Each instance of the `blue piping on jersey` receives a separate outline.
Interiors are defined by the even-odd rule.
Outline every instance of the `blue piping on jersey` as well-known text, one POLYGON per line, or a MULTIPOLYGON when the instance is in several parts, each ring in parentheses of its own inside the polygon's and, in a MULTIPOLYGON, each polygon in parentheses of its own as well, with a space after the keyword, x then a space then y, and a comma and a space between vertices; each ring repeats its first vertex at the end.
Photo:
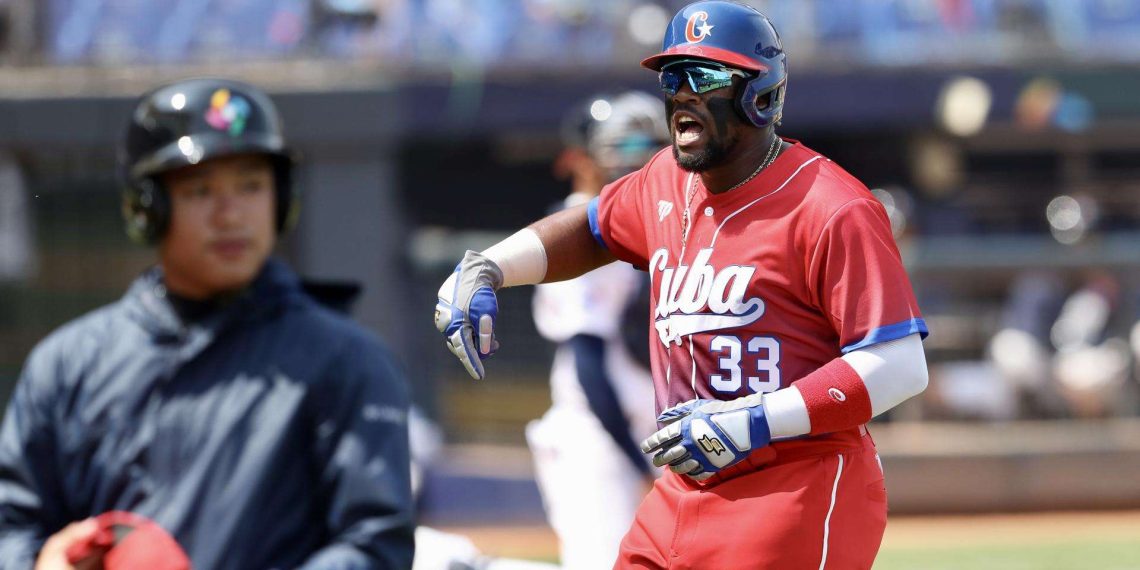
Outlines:
POLYGON ((594 238, 604 249, 609 250, 608 246, 603 239, 598 221, 598 211, 599 197, 593 197, 588 204, 587 211, 590 230, 594 238))
POLYGON ((918 332, 924 340, 929 334, 928 328, 923 318, 913 318, 905 321, 873 329, 868 335, 858 342, 842 348, 840 352, 844 354, 876 344, 899 339, 918 332))

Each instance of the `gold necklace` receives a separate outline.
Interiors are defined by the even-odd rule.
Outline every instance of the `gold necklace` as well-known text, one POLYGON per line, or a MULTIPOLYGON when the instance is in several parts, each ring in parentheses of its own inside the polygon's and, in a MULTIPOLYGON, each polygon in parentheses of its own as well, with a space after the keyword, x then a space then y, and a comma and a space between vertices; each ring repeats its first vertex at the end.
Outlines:
MULTIPOLYGON (((778 150, 783 140, 778 136, 774 136, 772 144, 766 154, 765 158, 754 172, 747 177, 725 191, 730 192, 750 181, 771 164, 779 154, 778 150)), ((695 196, 696 182, 697 176, 694 174, 692 184, 687 188, 686 195, 686 202, 681 221, 682 243, 684 244, 687 239, 688 228, 689 224, 691 202, 695 196)))

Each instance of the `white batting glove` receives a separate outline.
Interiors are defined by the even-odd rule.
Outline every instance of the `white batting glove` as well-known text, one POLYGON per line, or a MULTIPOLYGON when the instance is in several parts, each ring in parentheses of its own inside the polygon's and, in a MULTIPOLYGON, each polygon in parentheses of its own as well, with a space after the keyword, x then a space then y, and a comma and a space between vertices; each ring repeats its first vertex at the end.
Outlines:
POLYGON ((474 379, 482 379, 485 374, 482 360, 493 354, 500 346, 494 335, 495 321, 497 317, 497 300, 494 293, 503 283, 502 271, 495 263, 480 253, 468 250, 452 274, 440 288, 435 313, 435 323, 438 330, 444 335, 447 346, 474 379))
POLYGON ((673 472, 687 476, 698 481, 703 481, 717 472, 742 460, 752 451, 768 445, 771 437, 762 402, 763 394, 754 394, 729 401, 699 399, 691 400, 665 410, 658 417, 658 421, 668 424, 642 442, 641 449, 646 454, 654 453, 653 464, 658 467, 668 465, 673 472))

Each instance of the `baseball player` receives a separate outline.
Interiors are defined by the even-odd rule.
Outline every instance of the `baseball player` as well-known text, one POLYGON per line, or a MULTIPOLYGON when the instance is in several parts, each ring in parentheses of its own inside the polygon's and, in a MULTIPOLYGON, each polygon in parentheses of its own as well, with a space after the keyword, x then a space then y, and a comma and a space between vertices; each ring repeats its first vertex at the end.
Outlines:
MULTIPOLYGON (((636 444, 656 430, 652 408, 652 385, 647 368, 632 357, 621 335, 621 320, 629 304, 636 299, 644 275, 625 263, 612 263, 572 280, 537 286, 534 299, 534 317, 539 333, 558 344, 551 373, 552 405, 540 420, 532 421, 525 430, 550 524, 560 539, 562 568, 570 570, 593 570, 609 566, 617 555, 619 544, 655 474, 636 444), (580 465, 592 465, 588 472, 579 471, 580 465)), ((571 178, 572 191, 562 207, 582 206, 598 195, 603 185, 639 168, 668 140, 663 105, 658 98, 642 92, 628 92, 613 97, 597 96, 568 116, 563 135, 567 147, 555 166, 571 178)), ((638 324, 643 326, 646 310, 642 305, 638 324)))
POLYGON ((125 186, 123 210, 131 236, 154 247, 156 265, 139 276, 120 300, 68 323, 40 342, 29 357, 0 427, 0 569, 93 567, 80 561, 99 556, 118 557, 123 526, 159 526, 197 569, 312 568, 410 568, 415 548, 407 415, 409 399, 405 380, 379 339, 317 300, 289 267, 271 255, 279 234, 289 229, 300 199, 290 182, 294 165, 274 103, 250 84, 205 77, 164 85, 142 95, 131 112, 119 152, 125 186))
POLYGON ((927 331, 893 240, 887 215, 865 186, 833 162, 798 142, 778 136, 787 80, 786 57, 775 29, 763 14, 746 5, 716 0, 693 3, 676 14, 665 32, 662 51, 641 63, 658 74, 673 142, 639 170, 609 185, 589 205, 552 214, 481 253, 469 251, 440 290, 435 320, 453 353, 476 379, 484 376, 483 360, 495 351, 496 288, 566 279, 618 258, 648 271, 651 279, 652 374, 661 429, 640 444, 656 465, 669 467, 647 496, 621 546, 616 568, 871 568, 887 522, 884 478, 866 422, 926 388, 927 374, 921 339, 927 331))

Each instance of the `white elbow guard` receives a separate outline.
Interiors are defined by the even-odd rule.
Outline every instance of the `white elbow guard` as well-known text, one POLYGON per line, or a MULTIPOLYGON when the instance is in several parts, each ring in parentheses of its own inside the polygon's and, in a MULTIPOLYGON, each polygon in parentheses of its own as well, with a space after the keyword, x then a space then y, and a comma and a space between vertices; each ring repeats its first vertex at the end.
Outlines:
POLYGON ((547 257, 545 249, 537 233, 526 227, 482 252, 484 256, 491 260, 501 269, 503 276, 503 287, 540 283, 545 278, 547 267, 547 257))

